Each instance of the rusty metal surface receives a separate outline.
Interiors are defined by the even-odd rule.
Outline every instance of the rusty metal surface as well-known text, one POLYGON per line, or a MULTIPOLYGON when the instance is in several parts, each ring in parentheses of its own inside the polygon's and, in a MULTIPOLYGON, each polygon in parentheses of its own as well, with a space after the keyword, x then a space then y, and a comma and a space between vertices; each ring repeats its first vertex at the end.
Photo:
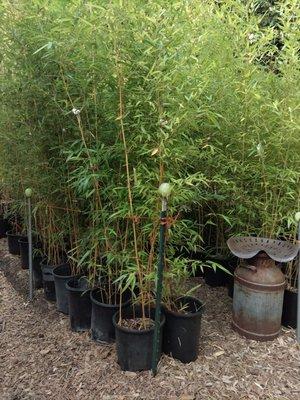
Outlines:
POLYGON ((236 271, 235 276, 238 277, 246 282, 253 284, 262 285, 267 288, 280 285, 285 284, 285 278, 279 267, 275 265, 275 261, 270 258, 266 253, 262 252, 253 258, 248 260, 246 265, 240 266, 236 271))
POLYGON ((237 332, 242 336, 246 337, 246 338, 258 341, 268 341, 273 340, 277 337, 278 337, 281 331, 281 326, 278 331, 270 334, 260 334, 250 331, 243 329, 234 322, 236 321, 232 321, 232 325, 233 329, 237 332))
POLYGON ((259 253, 256 257, 252 258, 249 265, 254 268, 250 268, 243 266, 238 268, 235 272, 233 307, 233 328, 242 335, 251 339, 264 341, 273 339, 280 333, 281 327, 281 320, 285 282, 285 278, 280 269, 276 266, 274 261, 268 257, 267 253, 259 253))
POLYGON ((251 289, 256 290, 260 290, 266 292, 272 292, 277 291, 283 289, 285 289, 286 285, 285 281, 279 284, 270 284, 272 285, 261 284, 250 282, 244 279, 239 276, 235 276, 236 281, 240 283, 242 285, 251 289))
POLYGON ((281 262, 287 262, 292 260, 296 257, 299 250, 299 243, 292 243, 288 241, 284 241, 265 238, 255 237, 232 237, 227 240, 227 244, 232 253, 237 257, 245 259, 252 258, 260 252, 263 251, 268 254, 269 257, 276 261, 281 262))

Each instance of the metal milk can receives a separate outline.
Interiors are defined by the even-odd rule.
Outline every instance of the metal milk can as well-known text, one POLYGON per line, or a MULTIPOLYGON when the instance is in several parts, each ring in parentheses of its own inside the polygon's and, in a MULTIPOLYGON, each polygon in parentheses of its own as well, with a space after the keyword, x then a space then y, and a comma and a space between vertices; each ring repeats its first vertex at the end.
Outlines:
POLYGON ((233 328, 242 335, 248 338, 262 341, 271 340, 277 337, 281 330, 281 323, 283 300, 285 285, 285 277, 278 266, 275 265, 275 261, 285 262, 295 257, 298 251, 298 245, 282 241, 269 239, 249 237, 230 238, 227 242, 230 249, 234 254, 241 258, 247 259, 247 264, 238 268, 235 272, 234 279, 233 314, 233 328))

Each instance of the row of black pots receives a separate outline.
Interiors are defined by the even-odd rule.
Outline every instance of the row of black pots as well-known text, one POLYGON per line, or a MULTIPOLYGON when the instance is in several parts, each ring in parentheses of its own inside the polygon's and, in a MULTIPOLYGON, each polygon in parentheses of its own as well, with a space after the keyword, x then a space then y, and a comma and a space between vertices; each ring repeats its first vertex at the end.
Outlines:
MULTIPOLYGON (((56 295, 57 309, 61 312, 69 315, 71 331, 79 332, 90 330, 92 339, 98 342, 112 343, 116 340, 118 360, 121 369, 131 371, 147 370, 151 369, 152 351, 154 332, 154 327, 143 330, 136 330, 118 325, 120 304, 108 304, 103 301, 103 294, 99 288, 90 291, 85 277, 71 277, 70 267, 65 263, 52 269, 53 283, 56 295)), ((198 346, 203 306, 199 300, 192 297, 187 297, 183 299, 188 305, 188 314, 177 313, 164 308, 161 319, 161 334, 160 346, 162 351, 184 362, 190 362, 198 358, 198 346)), ((141 318, 141 307, 132 305, 132 300, 129 292, 124 294, 121 307, 122 318, 141 318)), ((154 309, 150 309, 149 318, 154 319, 154 309)), ((43 275, 45 270, 45 266, 43 266, 43 275)))
MULTIPOLYGON (((188 312, 184 314, 172 311, 164 307, 161 315, 160 328, 161 334, 159 342, 159 356, 162 352, 179 360, 184 363, 188 363, 197 359, 199 352, 198 346, 200 337, 201 321, 203 310, 203 305, 200 300, 192 297, 185 297, 182 299, 188 306, 188 312)), ((154 326, 145 330, 136 330, 118 325, 119 311, 113 315, 113 324, 115 328, 116 336, 116 342, 118 362, 122 370, 134 371, 147 370, 151 369, 152 354, 154 335, 154 326)), ((141 308, 137 307, 127 307, 122 310, 122 318, 142 317, 141 308)), ((147 317, 154 319, 155 309, 151 308, 147 317)))
MULTIPOLYGON (((154 334, 154 326, 148 329, 142 330, 137 330, 124 327, 118 324, 120 313, 119 305, 108 305, 96 300, 97 290, 91 291, 92 310, 91 327, 93 339, 111 343, 116 338, 118 363, 122 370, 133 371, 147 370, 151 369, 152 354, 154 334)), ((188 313, 183 314, 164 308, 161 317, 160 327, 161 333, 159 345, 159 351, 169 355, 185 363, 193 361, 198 358, 198 345, 199 341, 203 306, 199 300, 192 297, 185 297, 183 301, 189 305, 188 313)), ((142 315, 141 307, 134 306, 130 305, 131 299, 123 302, 121 307, 122 319, 140 318, 142 315)), ((146 310, 146 317, 154 320, 155 309, 151 308, 150 310, 146 310)))
MULTIPOLYGON (((90 294, 91 300, 93 305, 92 310, 91 320, 92 338, 97 341, 110 342, 114 341, 115 337, 115 330, 111 323, 113 315, 118 311, 120 305, 111 305, 102 302, 99 289, 94 289, 90 294)), ((67 313, 68 298, 64 292, 64 287, 67 281, 70 279, 71 275, 66 273, 67 264, 64 264, 56 269, 52 283, 51 283, 48 280, 44 286, 46 297, 50 300, 55 300, 55 289, 54 280, 56 280, 56 287, 59 288, 58 303, 57 303, 59 311, 67 313), (49 284, 50 283, 51 288, 52 297, 46 294, 49 284)), ((296 328, 297 322, 297 293, 289 290, 285 290, 283 308, 282 321, 282 325, 287 327, 296 328)), ((230 277, 232 281, 228 287, 228 291, 229 295, 233 296, 233 276, 230 277)), ((130 299, 126 299, 126 294, 122 307, 124 308, 130 304, 130 299)), ((44 266, 43 271, 47 270, 47 266, 44 266)))
MULTIPOLYGON (((53 266, 49 266, 39 253, 34 252, 33 257, 33 274, 34 286, 36 289, 44 287, 45 296, 47 300, 56 301, 55 280, 57 287, 61 289, 59 293, 57 301, 59 311, 68 314, 68 299, 66 295, 60 295, 61 291, 63 293, 66 282, 70 279, 71 275, 65 272, 68 268, 68 264, 63 264, 57 269, 57 273, 53 276, 53 266)), ((297 322, 297 293, 289 290, 285 290, 283 308, 282 321, 282 325, 288 327, 296 328, 297 322)), ((23 269, 28 269, 28 241, 26 236, 14 234, 11 232, 6 232, 10 254, 21 255, 21 264, 23 269)), ((233 275, 230 275, 219 269, 215 271, 211 268, 206 268, 204 274, 205 283, 213 287, 228 285, 228 295, 233 298, 234 279, 233 275)), ((97 325, 98 317, 99 312, 95 306, 95 310, 91 317, 94 322, 92 331, 93 339, 95 340, 108 342, 114 340, 114 330, 112 326, 109 333, 103 333, 97 325)), ((236 266, 235 259, 215 257, 209 259, 221 264, 233 274, 236 266)), ((110 321, 112 316, 117 310, 119 306, 107 307, 106 320, 110 321)), ((97 294, 93 292, 92 296, 95 304, 97 304, 97 294)))

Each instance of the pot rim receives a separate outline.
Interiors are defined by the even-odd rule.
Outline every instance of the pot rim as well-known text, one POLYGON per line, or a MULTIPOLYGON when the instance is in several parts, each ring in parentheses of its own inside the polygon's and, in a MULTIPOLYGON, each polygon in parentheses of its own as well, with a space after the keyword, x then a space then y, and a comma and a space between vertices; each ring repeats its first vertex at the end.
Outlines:
POLYGON ((164 305, 165 312, 166 312, 176 317, 187 319, 189 318, 193 318, 196 316, 200 316, 202 315, 205 308, 204 303, 199 299, 193 296, 179 296, 177 300, 183 299, 187 299, 192 301, 196 301, 196 302, 201 304, 201 308, 196 312, 184 313, 173 311, 169 309, 164 305))
POLYGON ((27 238, 27 236, 20 234, 14 233, 12 232, 14 231, 10 230, 6 232, 6 235, 9 236, 14 236, 19 238, 18 240, 23 238, 27 238))
POLYGON ((58 265, 53 268, 53 276, 56 278, 61 279, 72 278, 73 276, 71 272, 69 273, 71 274, 64 275, 60 275, 55 272, 55 270, 56 270, 63 267, 70 267, 68 263, 63 263, 59 265, 58 265))
MULTIPOLYGON (((123 333, 135 335, 145 335, 155 331, 155 323, 151 328, 139 330, 130 328, 127 328, 119 325, 116 320, 117 319, 119 315, 119 311, 117 311, 113 316, 112 321, 115 328, 116 329, 123 332, 123 333)), ((164 326, 166 319, 166 318, 163 311, 161 314, 160 329, 164 326)), ((155 322, 154 319, 150 318, 151 319, 155 322)))
MULTIPOLYGON (((103 303, 99 301, 93 297, 93 293, 94 293, 100 289, 98 288, 94 288, 90 290, 90 296, 92 303, 93 303, 102 307, 109 308, 117 308, 117 310, 120 306, 120 304, 118 303, 115 304, 103 303)), ((124 307, 130 304, 131 302, 131 298, 126 301, 127 302, 121 303, 121 306, 124 307)))
POLYGON ((91 288, 87 288, 85 289, 78 287, 73 287, 69 285, 70 282, 75 279, 78 281, 80 278, 84 278, 82 276, 78 275, 74 276, 72 276, 66 283, 66 289, 72 292, 79 292, 83 293, 91 291, 91 288))
POLYGON ((26 237, 27 238, 21 237, 18 239, 19 244, 20 243, 24 243, 29 244, 28 238, 26 237))
POLYGON ((54 265, 56 264, 48 264, 47 262, 49 261, 47 257, 48 256, 44 256, 40 264, 43 266, 48 267, 54 269, 54 268, 59 267, 63 265, 67 264, 69 263, 64 262, 54 265))

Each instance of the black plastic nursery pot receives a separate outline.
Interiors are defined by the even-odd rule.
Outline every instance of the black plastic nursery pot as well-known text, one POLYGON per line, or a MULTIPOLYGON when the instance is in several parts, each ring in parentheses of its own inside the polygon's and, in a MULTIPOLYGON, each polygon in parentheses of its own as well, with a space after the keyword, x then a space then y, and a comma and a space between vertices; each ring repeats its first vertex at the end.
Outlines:
POLYGON ((92 305, 91 303, 89 285, 87 279, 83 277, 72 277, 66 284, 66 288, 68 293, 69 303, 69 310, 70 326, 72 331, 77 332, 82 332, 90 329, 91 325, 91 317, 92 305))
POLYGON ((0 239, 3 238, 7 237, 6 236, 7 230, 8 232, 10 228, 11 229, 10 225, 8 220, 7 220, 2 216, 0 216, 0 239))
POLYGON ((201 326, 201 321, 203 310, 203 302, 193 297, 188 296, 178 299, 178 304, 186 305, 185 312, 175 312, 170 310, 165 307, 164 309, 166 318, 166 322, 164 330, 163 343, 163 352, 179 360, 184 363, 188 363, 197 359, 199 351, 199 342, 201 326))
POLYGON ((41 267, 41 263, 43 259, 43 257, 42 255, 33 253, 32 267, 33 269, 33 279, 34 287, 35 289, 39 289, 43 287, 43 276, 41 267))
POLYGON ((11 232, 7 232, 6 235, 7 235, 8 243, 8 249, 10 254, 15 255, 20 255, 20 251, 19 240, 27 240, 27 237, 22 235, 16 234, 11 232))
POLYGON ((227 267, 228 270, 232 275, 227 274, 227 284, 228 296, 232 298, 233 298, 234 290, 234 272, 237 267, 237 261, 236 261, 231 264, 230 263, 227 267))
MULTIPOLYGON (((43 286, 42 277, 41 263, 43 259, 43 257, 38 253, 35 251, 41 247, 40 243, 34 243, 33 246, 32 264, 33 268, 33 280, 35 289, 39 289, 43 286)), ((19 239, 20 252, 21 260, 21 265, 22 269, 29 269, 29 248, 28 239, 26 238, 21 238, 23 239, 19 239)))
POLYGON ((26 237, 18 240, 20 251, 21 261, 21 265, 22 269, 28 269, 29 267, 29 246, 27 237, 26 237))
POLYGON ((55 302, 56 300, 56 294, 54 280, 53 271, 54 267, 53 265, 49 265, 46 259, 44 259, 41 263, 42 277, 43 281, 44 295, 47 300, 55 302))
MULTIPOLYGON (((20 251, 21 261, 21 265, 23 269, 28 269, 29 267, 29 245, 27 235, 26 237, 22 237, 22 238, 18 240, 20 251)), ((37 242, 33 242, 32 246, 33 250, 40 249, 41 247, 41 243, 37 242)), ((33 257, 34 259, 34 255, 33 253, 33 257)))
POLYGON ((206 284, 212 287, 219 287, 224 286, 226 285, 226 281, 225 272, 218 268, 217 268, 215 272, 213 268, 205 268, 204 273, 204 279, 206 284))
POLYGON ((282 320, 282 325, 286 327, 294 328, 294 330, 297 326, 297 307, 298 291, 293 291, 286 289, 284 293, 283 307, 282 320))
MULTIPOLYGON (((135 371, 150 370, 152 362, 153 343, 154 335, 154 323, 151 328, 143 330, 137 330, 124 327, 118 324, 119 318, 119 311, 113 316, 113 322, 116 333, 116 346, 118 363, 123 371, 135 371)), ((122 310, 122 319, 142 318, 142 311, 140 306, 128 307, 122 310)), ((162 338, 165 321, 165 316, 162 312, 161 316, 160 333, 161 333, 160 340, 160 350, 159 357, 161 354, 162 338)), ((147 316, 149 317, 154 321, 155 315, 155 309, 151 309, 147 316)))
MULTIPOLYGON (((231 275, 217 267, 215 272, 213 268, 204 267, 204 279, 206 284, 212 287, 217 287, 226 286, 231 283, 233 283, 231 275)), ((214 255, 216 256, 207 257, 208 260, 212 261, 221 265, 229 271, 234 270, 237 264, 237 259, 232 257, 228 257, 219 255, 214 255)))
POLYGON ((58 311, 68 315, 69 309, 69 305, 68 292, 66 287, 66 283, 73 277, 69 263, 65 263, 57 266, 53 269, 53 274, 55 287, 56 297, 56 303, 58 311))
MULTIPOLYGON (((115 329, 113 323, 113 317, 116 312, 120 309, 120 300, 119 295, 116 304, 109 304, 104 302, 104 291, 98 288, 96 288, 90 292, 90 296, 92 304, 91 325, 91 336, 93 340, 101 342, 105 342, 109 343, 115 341, 115 329)), ((122 295, 122 301, 121 305, 122 309, 129 306, 131 302, 131 291, 125 291, 122 295)))

